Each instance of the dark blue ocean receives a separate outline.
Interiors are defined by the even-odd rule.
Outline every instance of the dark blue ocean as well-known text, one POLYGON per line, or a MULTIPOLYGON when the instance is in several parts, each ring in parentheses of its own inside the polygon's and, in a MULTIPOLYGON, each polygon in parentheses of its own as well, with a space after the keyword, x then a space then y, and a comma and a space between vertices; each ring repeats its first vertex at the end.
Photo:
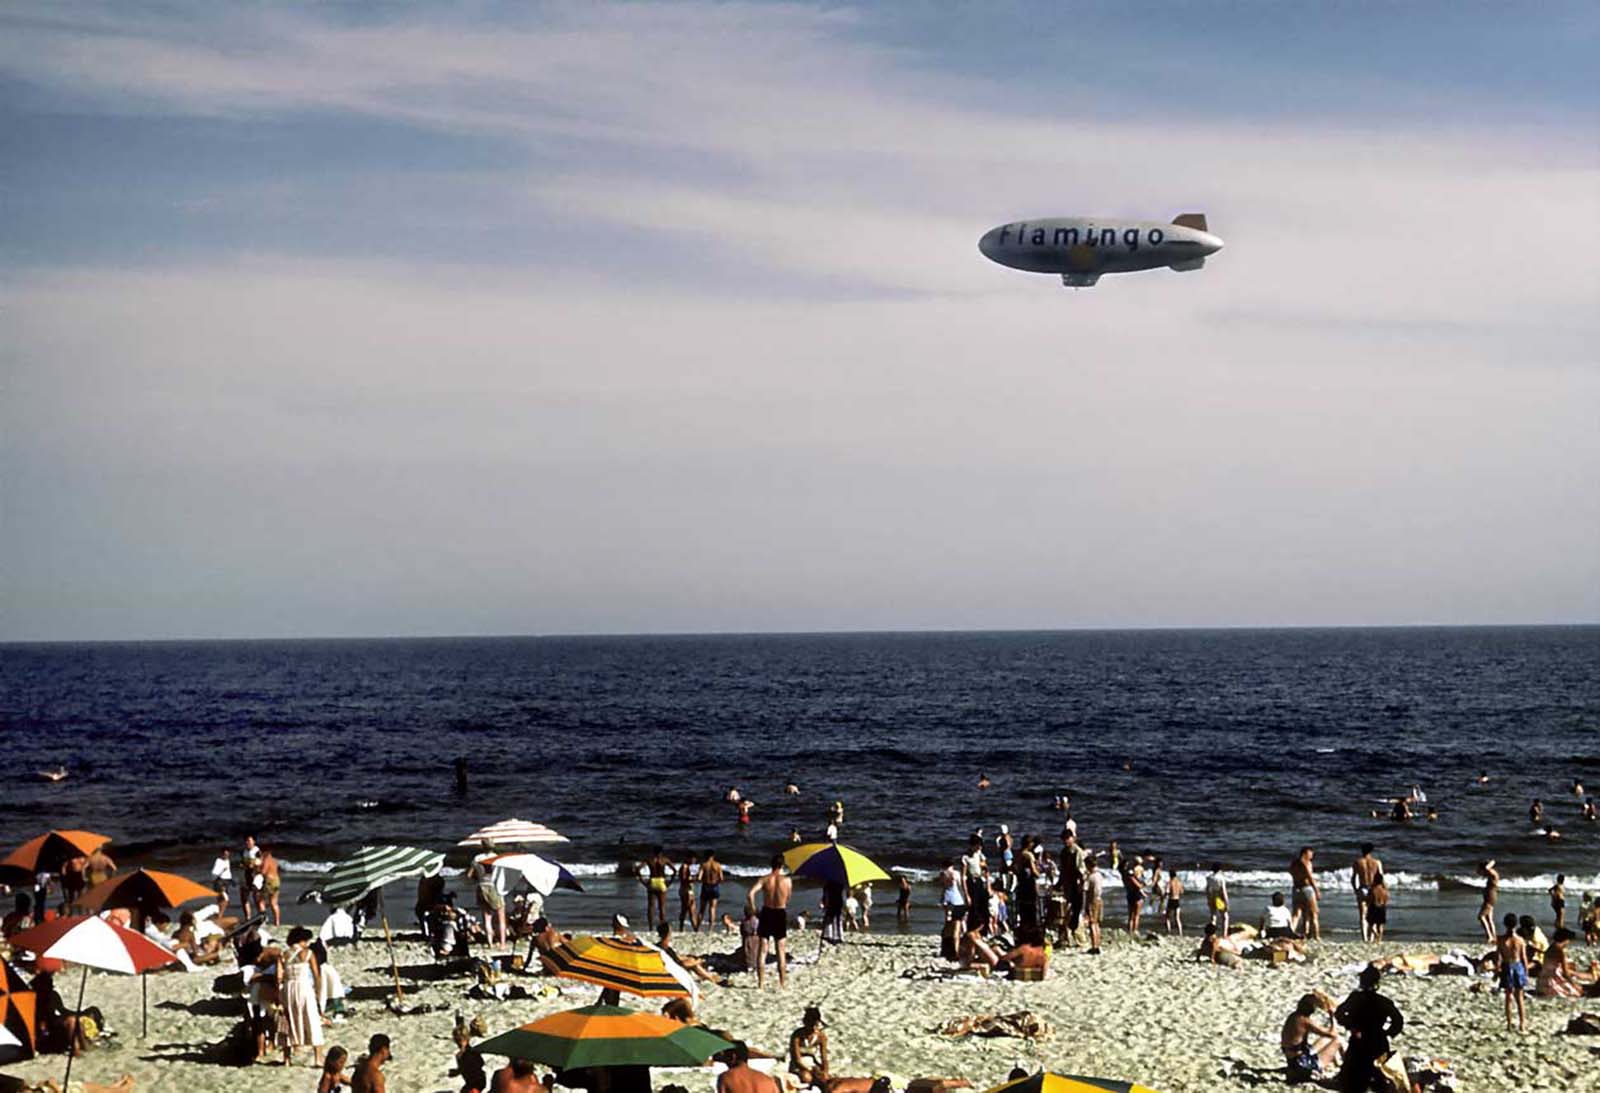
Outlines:
POLYGON ((1498 858, 1507 889, 1538 906, 1553 874, 1568 873, 1571 889, 1600 888, 1600 826, 1580 820, 1574 779, 1600 793, 1600 627, 880 634, 0 645, 0 722, 9 774, 0 809, 0 845, 8 849, 52 825, 112 833, 124 860, 203 871, 217 845, 255 833, 304 877, 365 843, 402 842, 446 848, 481 824, 511 816, 547 823, 573 839, 556 851, 600 892, 631 900, 623 881, 600 878, 659 840, 671 849, 712 847, 733 864, 755 867, 796 828, 815 835, 835 798, 848 810, 843 838, 886 865, 931 870, 976 827, 1057 835, 1053 795, 1067 792, 1086 841, 1157 853, 1185 868, 1219 858, 1241 882, 1275 885, 1300 843, 1319 846, 1322 867, 1346 865, 1363 839, 1378 843, 1391 875, 1426 908, 1445 907, 1481 857, 1498 858), (1438 820, 1401 825, 1367 814, 1416 782, 1438 809, 1438 820), (742 830, 722 796, 731 784, 758 802, 754 823, 742 830), (1563 838, 1553 843, 1534 834, 1526 810, 1540 796, 1563 838), (471 789, 457 795, 451 761, 467 757, 471 789), (71 776, 53 785, 33 773, 60 763, 71 776), (791 778, 804 790, 798 799, 780 793, 791 778))

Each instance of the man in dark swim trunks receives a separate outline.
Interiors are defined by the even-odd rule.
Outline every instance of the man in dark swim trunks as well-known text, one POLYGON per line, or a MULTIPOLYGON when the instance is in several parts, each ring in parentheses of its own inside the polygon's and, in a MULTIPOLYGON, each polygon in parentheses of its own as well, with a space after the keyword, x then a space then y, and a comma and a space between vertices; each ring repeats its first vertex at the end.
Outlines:
POLYGON ((757 893, 762 898, 758 916, 758 942, 756 956, 756 970, 759 990, 764 988, 765 956, 768 942, 772 943, 777 956, 779 985, 780 989, 786 987, 787 953, 786 940, 788 925, 787 904, 792 892, 792 879, 783 873, 784 861, 782 854, 772 856, 770 870, 748 893, 747 904, 751 909, 755 909, 757 893))

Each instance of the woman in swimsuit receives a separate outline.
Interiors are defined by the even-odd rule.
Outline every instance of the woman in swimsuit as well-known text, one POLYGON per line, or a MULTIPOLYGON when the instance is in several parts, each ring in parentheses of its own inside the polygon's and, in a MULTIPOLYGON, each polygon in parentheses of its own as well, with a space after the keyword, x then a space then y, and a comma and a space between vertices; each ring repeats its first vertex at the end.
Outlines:
POLYGON ((1497 896, 1499 878, 1493 858, 1480 863, 1478 872, 1486 881, 1482 903, 1477 919, 1486 931, 1486 943, 1491 944, 1496 943, 1493 928, 1493 914, 1497 896))
POLYGON ((349 1093, 349 1082, 343 1070, 348 1060, 348 1051, 340 1046, 333 1046, 328 1050, 317 1089, 317 1093, 349 1093))

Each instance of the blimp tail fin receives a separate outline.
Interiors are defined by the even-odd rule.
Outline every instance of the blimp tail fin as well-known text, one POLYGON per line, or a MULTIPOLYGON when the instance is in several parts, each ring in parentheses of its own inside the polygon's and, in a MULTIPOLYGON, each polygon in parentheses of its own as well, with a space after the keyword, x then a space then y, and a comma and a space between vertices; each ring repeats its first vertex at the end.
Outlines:
POLYGON ((1172 222, 1175 225, 1208 232, 1207 219, 1205 213, 1187 213, 1176 216, 1172 222))

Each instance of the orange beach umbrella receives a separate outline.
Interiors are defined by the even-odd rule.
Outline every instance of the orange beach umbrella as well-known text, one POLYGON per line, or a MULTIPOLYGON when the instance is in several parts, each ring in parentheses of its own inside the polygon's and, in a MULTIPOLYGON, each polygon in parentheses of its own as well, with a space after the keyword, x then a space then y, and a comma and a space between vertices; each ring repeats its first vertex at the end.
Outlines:
POLYGON ((87 910, 96 912, 108 908, 129 908, 146 915, 156 910, 174 908, 193 900, 215 898, 212 890, 177 874, 141 868, 132 872, 115 876, 91 888, 80 897, 78 903, 87 910))
POLYGON ((13 870, 26 874, 29 881, 38 872, 58 872, 63 864, 75 858, 89 855, 111 840, 110 836, 79 830, 52 830, 27 842, 0 860, 0 871, 13 870))

